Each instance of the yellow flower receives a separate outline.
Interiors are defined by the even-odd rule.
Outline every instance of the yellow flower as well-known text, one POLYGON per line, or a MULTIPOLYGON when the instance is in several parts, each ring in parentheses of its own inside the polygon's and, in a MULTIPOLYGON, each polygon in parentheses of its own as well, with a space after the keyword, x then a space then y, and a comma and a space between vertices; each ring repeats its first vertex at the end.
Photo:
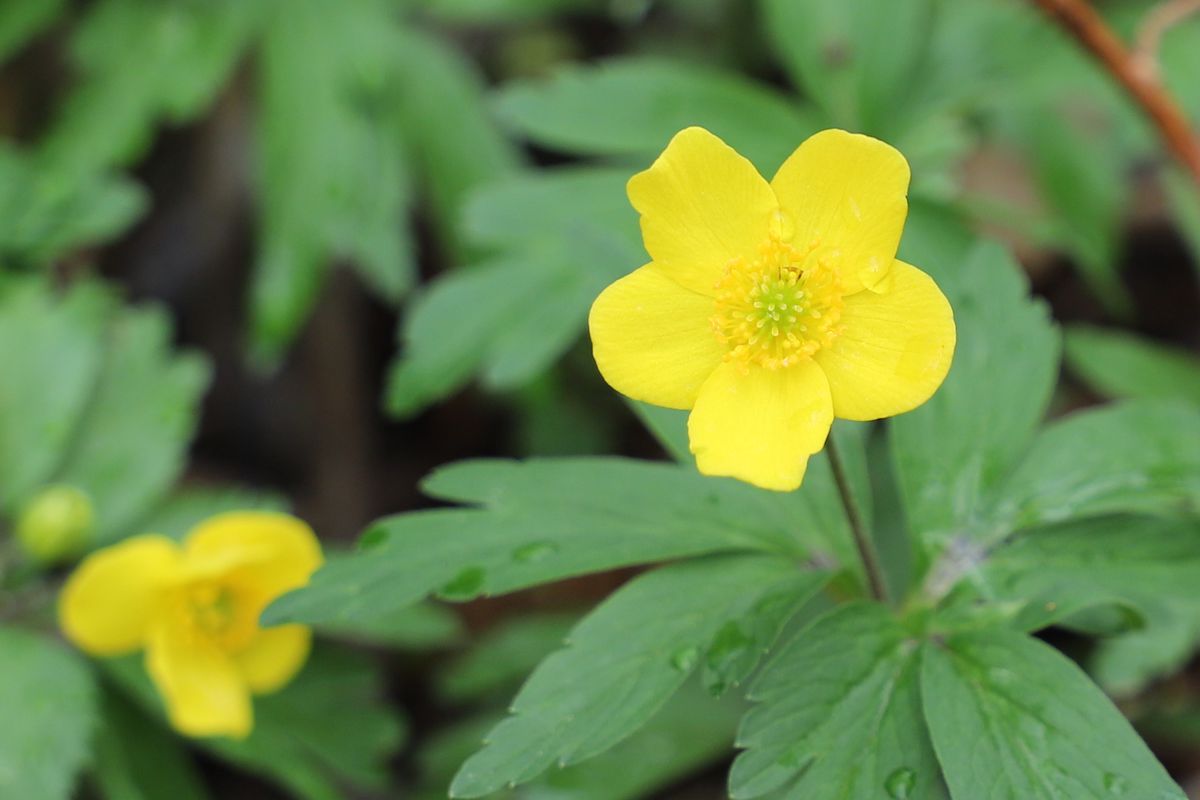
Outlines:
POLYGON ((305 663, 311 644, 311 630, 297 624, 261 630, 257 618, 268 603, 285 592, 304 585, 323 560, 319 543, 308 525, 285 514, 266 512, 233 512, 212 517, 191 531, 181 546, 163 535, 139 535, 88 556, 67 581, 59 601, 60 624, 67 637, 84 651, 97 656, 113 656, 145 649, 147 670, 164 700, 171 724, 185 735, 245 737, 253 727, 250 693, 269 693, 288 683, 305 663))
POLYGON ((594 302, 589 321, 596 362, 607 383, 631 398, 676 409, 690 409, 689 440, 701 473, 735 477, 771 490, 792 490, 800 485, 809 456, 822 448, 833 419, 871 420, 906 412, 926 401, 944 380, 953 354, 956 333, 950 305, 930 277, 895 257, 907 211, 908 164, 899 152, 878 140, 837 130, 819 132, 800 145, 768 183, 749 162, 708 131, 693 126, 678 133, 651 167, 629 180, 628 195, 641 216, 643 239, 653 261, 612 284, 594 302))

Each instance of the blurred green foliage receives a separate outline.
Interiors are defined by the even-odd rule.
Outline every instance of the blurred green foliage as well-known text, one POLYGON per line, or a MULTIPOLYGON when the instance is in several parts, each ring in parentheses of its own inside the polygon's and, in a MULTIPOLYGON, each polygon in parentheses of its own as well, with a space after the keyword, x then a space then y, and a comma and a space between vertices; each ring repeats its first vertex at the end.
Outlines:
MULTIPOLYGON (((1107 74, 1028 4, 1001 0, 344 0, 46 0, 0 4, 0 67, 40 49, 57 50, 67 78, 44 98, 46 119, 0 124, 0 709, 28 724, 0 726, 0 797, 65 799, 80 780, 107 800, 211 797, 190 747, 170 733, 136 659, 89 665, 53 640, 53 575, 25 556, 12 536, 18 516, 48 486, 73 486, 93 505, 93 547, 152 529, 179 538, 206 515, 236 507, 287 507, 287 499, 241 488, 180 483, 211 371, 204 356, 176 349, 165 310, 127 302, 90 267, 98 247, 122 240, 156 203, 137 179, 164 131, 234 122, 236 153, 222 153, 252 196, 254 235, 245 354, 258 365, 278 365, 318 302, 331 269, 346 266, 398 317, 399 347, 382 400, 390 415, 409 418, 476 381, 514 406, 532 451, 605 451, 619 422, 578 401, 579 349, 589 306, 600 289, 646 260, 624 185, 683 126, 705 125, 770 174, 807 134, 835 125, 885 138, 908 155, 914 177, 902 256, 935 276, 956 308, 959 346, 951 378, 929 404, 880 428, 839 424, 834 432, 858 501, 886 558, 890 592, 908 603, 900 616, 854 601, 864 582, 826 457, 813 458, 803 491, 785 496, 699 475, 691 466, 682 412, 633 407, 676 464, 597 458, 470 461, 436 471, 424 489, 452 507, 398 514, 370 526, 357 553, 335 553, 309 589, 279 601, 269 617, 314 623, 324 640, 299 681, 258 705, 259 727, 247 742, 200 741, 202 751, 313 800, 396 790, 389 763, 407 729, 379 662, 361 649, 424 650, 468 645, 457 615, 428 598, 463 601, 617 567, 649 567, 586 615, 522 618, 484 636, 437 680, 437 702, 463 715, 414 747, 416 796, 482 795, 613 800, 646 796, 727 757, 741 721, 731 794, 975 799, 975 786, 1002 778, 1007 796, 1180 796, 1111 704, 1063 657, 1027 635, 1055 624, 1099 638, 1083 665, 1110 694, 1133 695, 1181 667, 1200 645, 1200 611, 1190 590, 1200 556, 1200 364, 1194 355, 1127 330, 1134 306, 1125 282, 1127 235, 1152 191, 1200 270, 1200 191, 1169 162, 1153 132, 1107 74), (1022 247, 1062 255, 1082 277, 1105 325, 1057 327, 1004 247, 975 244, 979 227, 1022 247), (1046 422, 1068 394, 1059 383, 1060 351, 1070 375, 1110 404, 1046 422)), ((1161 77, 1191 118, 1200 123, 1200 18, 1169 29, 1158 52, 1161 77)), ((1101 8, 1121 35, 1132 37, 1149 3, 1112 1, 1101 8)))

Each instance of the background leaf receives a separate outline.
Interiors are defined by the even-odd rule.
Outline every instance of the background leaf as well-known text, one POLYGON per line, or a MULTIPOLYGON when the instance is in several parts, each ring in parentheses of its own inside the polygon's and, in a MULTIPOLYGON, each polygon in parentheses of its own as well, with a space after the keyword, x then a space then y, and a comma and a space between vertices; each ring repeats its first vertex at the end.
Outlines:
POLYGON ((1110 330, 1084 325, 1072 325, 1066 329, 1064 357, 1070 370, 1096 391, 1108 397, 1121 398, 1180 398, 1200 405, 1200 359, 1187 351, 1119 330, 1110 330))
POLYGON ((123 697, 110 691, 103 694, 103 724, 94 740, 95 762, 92 771, 93 779, 101 795, 107 800, 157 800, 164 797, 173 800, 205 800, 210 796, 198 771, 180 740, 154 721, 123 697))
POLYGON ((1076 666, 1047 645, 1008 630, 996 629, 952 637, 943 646, 927 645, 922 656, 921 684, 923 703, 937 753, 953 797, 965 800, 1006 800, 1013 797, 1048 800, 1069 796, 1107 797, 1115 795, 1184 800, 1184 796, 1122 716, 1076 666))
POLYGON ((0 627, 0 705, 9 724, 0 725, 0 795, 25 800, 65 800, 70 797, 78 773, 89 757, 89 742, 96 719, 95 688, 87 668, 70 652, 45 637, 12 627, 0 627))

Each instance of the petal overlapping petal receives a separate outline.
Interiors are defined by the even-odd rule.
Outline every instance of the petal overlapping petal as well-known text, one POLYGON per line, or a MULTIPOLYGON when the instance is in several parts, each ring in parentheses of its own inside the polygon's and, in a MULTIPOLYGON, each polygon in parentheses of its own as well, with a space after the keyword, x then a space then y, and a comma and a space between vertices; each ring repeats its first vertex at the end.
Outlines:
POLYGON ((171 725, 182 733, 192 736, 226 736, 243 739, 253 728, 253 716, 249 688, 231 657, 206 638, 196 636, 186 627, 167 619, 152 627, 147 644, 146 665, 150 675, 163 698, 171 725))
POLYGON ((189 569, 201 574, 228 574, 240 587, 244 595, 258 597, 263 604, 287 591, 304 585, 323 560, 319 542, 310 527, 301 520, 283 513, 264 511, 238 511, 217 515, 203 522, 188 534, 184 547, 189 569))
POLYGON ((788 368, 774 370, 753 366, 745 373, 735 364, 726 363, 717 368, 703 386, 689 420, 689 439, 699 470, 704 474, 734 477, 767 489, 789 491, 799 486, 805 471, 808 457, 822 448, 833 419, 830 391, 824 374, 814 362, 807 361, 788 368))
POLYGON ((792 228, 792 241, 801 248, 817 241, 821 250, 834 255, 848 292, 881 287, 895 258, 907 212, 907 191, 911 174, 906 160, 896 149, 874 138, 835 129, 819 132, 802 143, 780 168, 770 183, 792 228))
POLYGON ((717 339, 712 329, 713 302, 710 298, 685 289, 652 264, 637 270, 607 287, 594 303, 589 316, 589 328, 596 363, 606 382, 628 397, 661 406, 680 409, 691 408, 702 384, 722 360, 726 349, 717 339))
POLYGON ((931 278, 915 267, 896 260, 886 291, 878 293, 865 290, 846 298, 841 321, 843 332, 831 345, 816 354, 816 360, 828 378, 835 416, 855 420, 871 420, 903 413, 923 404, 942 383, 949 369, 956 342, 956 332, 952 310, 946 298, 931 278))
POLYGON ((160 608, 162 592, 179 576, 183 559, 180 549, 171 539, 156 535, 145 535, 132 538, 88 556, 69 578, 62 591, 59 604, 60 625, 67 637, 85 651, 98 656, 118 655, 139 649, 145 642, 151 621, 160 608))
POLYGON ((716 282, 731 259, 752 257, 777 224, 778 203, 770 186, 749 161, 703 128, 690 127, 677 134, 650 168, 634 176, 627 185, 630 201, 640 214, 645 247, 658 268, 684 287, 711 296, 716 282))

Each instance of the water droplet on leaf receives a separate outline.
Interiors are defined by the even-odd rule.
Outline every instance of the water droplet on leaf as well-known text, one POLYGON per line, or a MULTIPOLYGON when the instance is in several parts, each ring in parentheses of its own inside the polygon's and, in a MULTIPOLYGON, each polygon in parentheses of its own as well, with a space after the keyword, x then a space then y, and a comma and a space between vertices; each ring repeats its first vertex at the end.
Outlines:
POLYGON ((1106 773, 1103 777, 1103 786, 1110 794, 1117 795, 1123 795, 1127 788, 1127 781, 1122 777, 1114 773, 1106 773))
POLYGON ((469 599, 478 595, 483 587, 486 575, 483 569, 478 567, 470 567, 463 570, 454 578, 441 588, 440 593, 445 599, 456 600, 469 599))
POLYGON ((525 562, 533 562, 538 561, 554 553, 558 550, 558 546, 554 543, 546 541, 539 541, 520 546, 512 551, 512 556, 516 561, 525 562))
POLYGON ((892 800, 908 800, 916 784, 916 772, 910 768, 903 767, 895 770, 889 775, 884 784, 885 789, 892 800))
POLYGON ((681 672, 688 672, 692 670, 699 658, 699 648, 695 646, 678 649, 671 657, 671 663, 673 667, 681 672))

